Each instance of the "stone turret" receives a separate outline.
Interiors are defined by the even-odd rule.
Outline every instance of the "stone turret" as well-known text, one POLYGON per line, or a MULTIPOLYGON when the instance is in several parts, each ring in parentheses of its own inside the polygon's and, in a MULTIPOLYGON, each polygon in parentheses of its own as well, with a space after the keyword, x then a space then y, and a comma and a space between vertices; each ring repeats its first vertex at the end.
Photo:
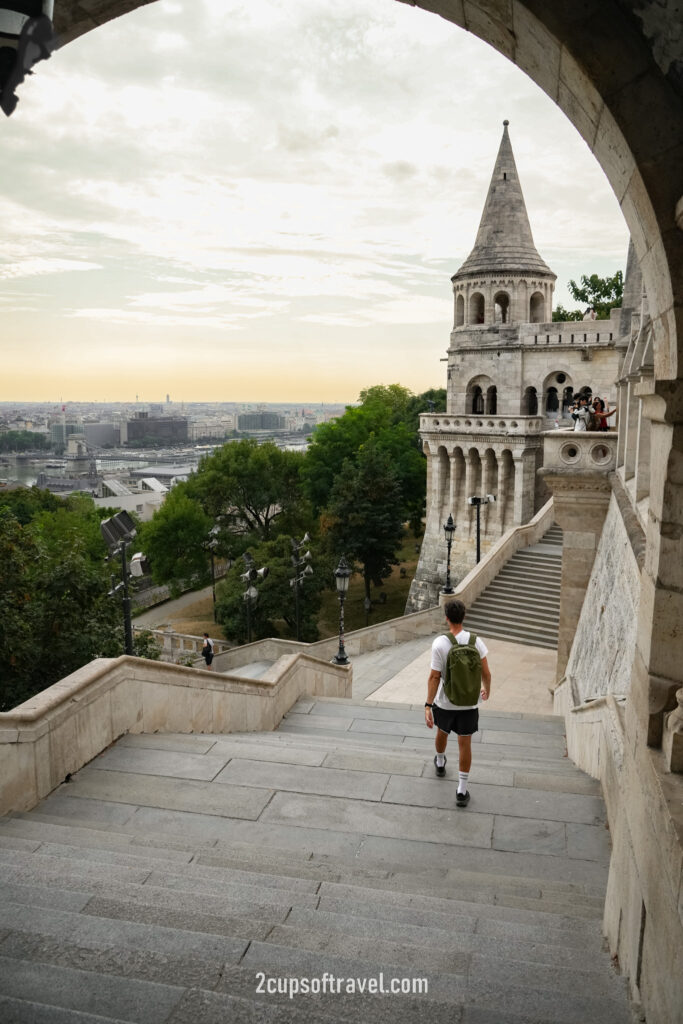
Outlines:
MULTIPOLYGON (((535 248, 506 122, 474 247, 452 279, 455 302, 455 322, 448 351, 447 412, 420 415, 420 433, 427 462, 427 519, 420 559, 405 610, 414 611, 436 604, 445 579, 447 553, 442 526, 451 514, 456 528, 452 543, 452 579, 457 583, 474 565, 477 529, 476 509, 467 499, 495 495, 496 501, 482 505, 480 547, 484 555, 508 529, 527 523, 549 496, 544 481, 536 474, 543 462, 543 432, 561 424, 572 425, 567 415, 574 394, 585 388, 613 402, 621 357, 622 310, 614 310, 609 321, 552 323, 552 298, 556 277, 535 248)), ((639 283, 629 281, 628 295, 638 293, 639 283)), ((632 309, 623 318, 630 335, 632 309)))
POLYGON ((552 297, 556 276, 542 259, 535 246, 512 149, 506 121, 488 193, 473 249, 452 279, 455 302, 454 330, 464 330, 483 325, 551 321, 552 297))

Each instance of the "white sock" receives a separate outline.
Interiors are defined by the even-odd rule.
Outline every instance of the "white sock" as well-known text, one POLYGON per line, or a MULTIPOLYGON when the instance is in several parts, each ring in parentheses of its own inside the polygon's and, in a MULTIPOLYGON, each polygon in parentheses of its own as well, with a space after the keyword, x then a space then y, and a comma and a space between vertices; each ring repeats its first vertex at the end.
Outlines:
POLYGON ((436 757, 436 765, 439 767, 443 767, 445 762, 445 754, 437 752, 436 757))
POLYGON ((459 779, 457 791, 460 794, 465 794, 467 791, 467 784, 469 776, 469 772, 465 772, 459 771, 459 779))

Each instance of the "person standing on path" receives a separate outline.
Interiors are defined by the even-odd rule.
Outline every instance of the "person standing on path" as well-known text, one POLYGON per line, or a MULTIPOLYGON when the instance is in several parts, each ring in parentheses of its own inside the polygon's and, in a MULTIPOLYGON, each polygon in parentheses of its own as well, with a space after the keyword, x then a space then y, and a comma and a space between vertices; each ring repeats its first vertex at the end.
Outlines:
POLYGON ((213 641, 209 638, 209 634, 205 632, 204 635, 204 639, 202 647, 202 656, 206 663, 207 670, 212 670, 212 662, 214 655, 214 646, 213 641))
MULTIPOLYGON (((436 775, 442 778, 446 773, 446 758, 445 753, 449 734, 453 731, 458 735, 459 757, 459 778, 456 800, 457 807, 466 807, 471 798, 467 786, 472 759, 471 743, 472 735, 478 731, 478 703, 463 705, 453 704, 446 695, 444 687, 449 654, 454 642, 465 646, 470 644, 471 633, 462 627, 466 611, 465 605, 460 600, 451 600, 444 607, 449 633, 436 637, 433 643, 427 697, 425 705, 425 723, 430 730, 436 725, 435 745, 436 753, 434 760, 436 775)), ((481 659, 481 700, 487 700, 490 694, 491 674, 487 660, 488 649, 480 638, 476 637, 474 645, 481 659)))

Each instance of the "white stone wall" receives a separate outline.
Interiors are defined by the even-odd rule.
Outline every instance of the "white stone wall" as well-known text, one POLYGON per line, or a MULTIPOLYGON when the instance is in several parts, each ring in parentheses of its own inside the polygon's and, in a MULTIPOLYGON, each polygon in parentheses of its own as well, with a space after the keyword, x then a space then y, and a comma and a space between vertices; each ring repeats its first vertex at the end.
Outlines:
POLYGON ((640 588, 640 573, 616 499, 613 494, 603 529, 567 667, 567 675, 572 679, 581 701, 609 694, 624 695, 628 692, 635 647, 640 588))

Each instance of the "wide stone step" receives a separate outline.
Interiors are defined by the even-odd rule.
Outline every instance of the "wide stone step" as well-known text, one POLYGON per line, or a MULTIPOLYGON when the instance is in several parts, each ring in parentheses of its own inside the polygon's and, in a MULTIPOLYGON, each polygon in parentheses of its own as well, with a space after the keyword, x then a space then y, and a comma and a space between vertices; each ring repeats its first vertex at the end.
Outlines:
MULTIPOLYGON (((498 627, 493 626, 489 631, 490 638, 495 639, 499 639, 514 643, 551 650, 557 650, 557 636, 539 634, 532 636, 527 632, 518 632, 502 626, 498 627)), ((485 628, 483 623, 478 628, 485 628)))

